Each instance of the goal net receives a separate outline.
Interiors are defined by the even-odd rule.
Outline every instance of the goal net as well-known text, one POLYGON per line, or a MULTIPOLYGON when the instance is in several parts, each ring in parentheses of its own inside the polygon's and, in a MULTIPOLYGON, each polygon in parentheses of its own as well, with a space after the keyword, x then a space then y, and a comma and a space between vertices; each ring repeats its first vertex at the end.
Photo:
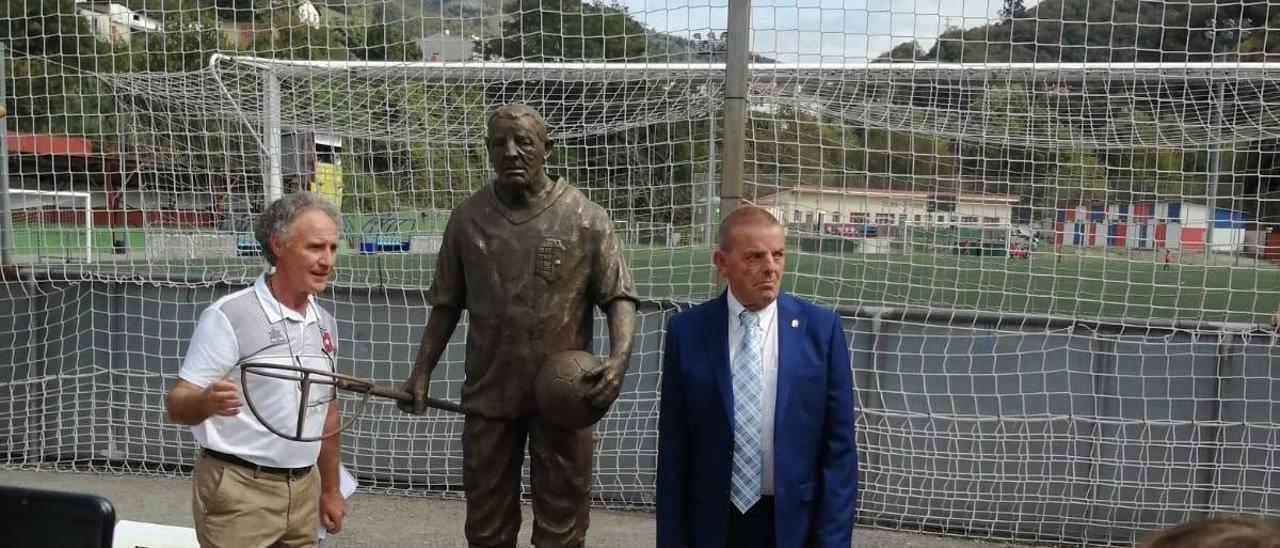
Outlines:
MULTIPOLYGON (((263 272, 251 222, 271 196, 306 188, 340 203, 344 222, 339 271, 322 301, 338 318, 345 371, 395 386, 406 376, 430 308, 424 300, 450 209, 487 183, 486 119, 496 105, 524 101, 542 112, 555 145, 550 168, 608 211, 642 299, 637 349, 621 400, 596 429, 595 503, 643 509, 653 505, 663 330, 670 315, 721 291, 710 261, 725 196, 768 208, 787 229, 786 292, 842 313, 853 353, 863 493, 859 514, 866 523, 979 537, 1126 542, 1142 531, 1205 513, 1280 513, 1277 342, 1264 327, 1280 309, 1279 65, 1267 48, 1274 12, 1266 3, 1219 7, 1183 2, 753 2, 742 181, 722 181, 727 106, 727 3, 579 2, 567 0, 410 3, 368 0, 291 1, 250 8, 173 0, 119 4, 141 18, 121 27, 70 0, 24 1, 10 18, 10 127, 23 146, 9 146, 12 177, 88 195, 63 232, 83 234, 93 261, 68 260, 68 251, 16 254, 20 265, 47 274, 33 292, 6 281, 1 304, 29 315, 1 316, 0 366, 24 372, 0 383, 0 432, 12 435, 0 466, 34 466, 54 461, 116 471, 168 471, 191 463, 192 438, 163 417, 162 400, 202 306, 263 272), (91 151, 50 145, 64 133, 97 143, 91 151), (60 50, 32 37, 71 36, 60 50), (103 27, 130 36, 106 41, 103 27)), ((343 459, 368 488, 401 493, 455 493, 461 482, 460 420, 442 413, 410 418, 382 401, 346 437, 343 459)), ((456 399, 463 375, 461 331, 437 371, 431 394, 456 399)), ((15 228, 30 222, 15 204, 15 228)))

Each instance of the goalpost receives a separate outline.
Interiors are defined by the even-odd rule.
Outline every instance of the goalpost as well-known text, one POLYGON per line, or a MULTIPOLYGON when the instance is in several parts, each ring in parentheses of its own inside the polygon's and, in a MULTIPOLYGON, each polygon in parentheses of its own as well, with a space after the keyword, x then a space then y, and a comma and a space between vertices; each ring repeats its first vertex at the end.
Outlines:
MULTIPOLYGON (((1280 64, 1187 62, 1019 63, 861 63, 752 63, 749 68, 749 119, 742 199, 772 208, 791 187, 808 186, 828 191, 890 187, 912 192, 967 192, 1012 195, 1022 201, 1000 214, 1002 224, 1053 224, 1062 210, 1104 208, 1078 245, 1101 247, 1124 240, 1126 245, 1154 247, 1159 223, 1170 224, 1168 202, 1192 205, 1214 202, 1221 214, 1241 205, 1229 201, 1214 163, 1244 143, 1277 137, 1280 118, 1274 107, 1280 64), (993 154, 1003 155, 1000 173, 993 178, 971 167, 993 154), (1144 203, 1153 204, 1139 226, 1130 212, 1144 203), (1129 236, 1146 229, 1150 243, 1116 235, 1121 224, 1129 236)), ((218 164, 255 186, 237 197, 257 204, 279 194, 287 183, 280 137, 297 130, 337 136, 353 158, 379 155, 417 157, 405 170, 345 162, 342 174, 359 213, 447 209, 489 177, 480 145, 487 109, 500 102, 525 101, 542 110, 559 145, 554 165, 621 221, 672 225, 672 237, 692 244, 715 222, 703 210, 719 200, 717 182, 708 186, 694 174, 715 162, 703 157, 717 150, 724 63, 423 62, 300 60, 214 54, 204 71, 182 74, 122 73, 102 76, 122 97, 140 151, 176 166, 218 164), (407 111, 392 117, 383 112, 389 100, 408 105, 407 111), (217 135, 213 143, 190 135, 217 135)), ((1188 254, 1210 249, 1234 252, 1238 246, 1211 245, 1212 223, 1202 216, 1191 229, 1165 232, 1198 239, 1181 248, 1188 254)), ((663 294, 703 297, 713 290, 704 277, 670 278, 663 294)), ((848 214, 861 209, 847 196, 804 207, 848 214)), ((823 225, 802 222, 799 232, 824 233, 823 225)), ((865 211, 868 217, 902 210, 865 211)))
POLYGON ((93 211, 90 193, 82 191, 66 191, 9 189, 9 204, 12 211, 15 236, 23 235, 24 239, 15 238, 15 249, 18 256, 27 255, 39 258, 62 256, 64 260, 81 259, 86 263, 94 263, 94 234, 93 211))

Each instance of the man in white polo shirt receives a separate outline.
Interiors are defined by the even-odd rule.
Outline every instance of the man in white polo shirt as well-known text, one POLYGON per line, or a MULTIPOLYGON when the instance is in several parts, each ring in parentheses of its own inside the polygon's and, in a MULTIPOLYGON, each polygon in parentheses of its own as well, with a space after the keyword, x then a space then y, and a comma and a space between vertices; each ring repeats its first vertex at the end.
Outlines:
POLYGON ((173 421, 190 426, 200 449, 193 476, 193 510, 198 540, 203 547, 300 547, 317 545, 319 524, 332 534, 340 531, 347 506, 339 490, 339 436, 312 442, 293 441, 273 434, 263 422, 277 431, 295 433, 301 405, 307 406, 302 438, 314 438, 338 428, 339 420, 333 391, 313 384, 304 403, 299 381, 250 374, 242 387, 240 365, 247 363, 291 365, 332 372, 337 338, 333 316, 316 304, 314 296, 324 290, 336 264, 340 215, 332 203, 304 191, 283 197, 270 204, 255 223, 255 235, 273 271, 258 278, 252 286, 223 297, 203 311, 176 382, 167 395, 168 412, 173 421), (243 407, 246 391, 262 421, 243 407))

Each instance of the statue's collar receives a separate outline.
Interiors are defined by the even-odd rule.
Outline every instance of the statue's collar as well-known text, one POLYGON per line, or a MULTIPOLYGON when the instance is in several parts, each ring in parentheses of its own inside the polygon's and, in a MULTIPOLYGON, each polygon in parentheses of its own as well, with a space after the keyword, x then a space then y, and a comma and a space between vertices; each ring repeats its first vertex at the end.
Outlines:
POLYGON ((567 183, 563 177, 555 177, 552 184, 552 188, 539 199, 531 203, 527 208, 519 209, 511 209, 498 198, 496 181, 489 184, 486 194, 490 202, 497 211, 512 224, 522 224, 536 217, 555 203, 567 187, 567 183))

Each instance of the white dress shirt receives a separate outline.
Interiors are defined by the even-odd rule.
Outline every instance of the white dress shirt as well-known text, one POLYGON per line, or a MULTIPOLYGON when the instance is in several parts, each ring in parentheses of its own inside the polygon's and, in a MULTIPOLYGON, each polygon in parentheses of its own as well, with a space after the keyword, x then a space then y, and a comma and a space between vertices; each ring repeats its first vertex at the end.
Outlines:
MULTIPOLYGON (((760 378, 764 384, 761 417, 763 425, 762 441, 763 447, 763 475, 761 485, 762 495, 772 495, 774 491, 773 479, 774 471, 774 422, 777 388, 778 350, 777 305, 776 299, 764 308, 756 312, 759 318, 758 333, 762 345, 761 354, 764 371, 760 378)), ((729 332, 729 357, 732 364, 737 353, 737 349, 744 336, 744 329, 739 318, 739 313, 746 308, 738 301, 731 290, 727 292, 729 332)))

